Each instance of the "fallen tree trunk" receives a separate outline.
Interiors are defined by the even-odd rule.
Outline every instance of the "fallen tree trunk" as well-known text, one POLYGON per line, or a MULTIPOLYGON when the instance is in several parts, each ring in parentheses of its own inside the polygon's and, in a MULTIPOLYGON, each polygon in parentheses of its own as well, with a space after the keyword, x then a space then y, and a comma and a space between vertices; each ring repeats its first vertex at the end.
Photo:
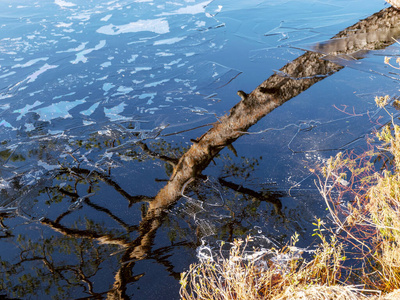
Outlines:
POLYGON ((267 79, 248 95, 242 92, 238 93, 243 99, 238 103, 209 130, 195 141, 189 150, 183 154, 175 166, 169 181, 150 202, 149 208, 145 216, 140 223, 139 237, 133 241, 124 253, 120 270, 116 273, 113 288, 107 295, 107 299, 123 299, 127 297, 125 293, 126 287, 129 282, 136 279, 131 275, 131 270, 136 262, 150 253, 156 232, 161 225, 164 210, 175 203, 181 196, 185 187, 206 168, 213 158, 226 146, 230 144, 245 133, 248 129, 266 115, 287 101, 298 95, 316 83, 342 69, 341 65, 324 59, 325 55, 349 54, 362 50, 373 50, 386 47, 394 42, 393 37, 399 36, 400 14, 396 9, 389 7, 363 20, 339 33, 332 39, 333 43, 327 43, 316 46, 318 52, 307 52, 295 60, 287 64, 276 74, 267 79))
POLYGON ((400 36, 400 14, 394 7, 389 7, 343 30, 326 43, 320 44, 315 47, 316 52, 309 51, 286 65, 278 72, 266 80, 248 95, 242 92, 238 93, 243 99, 233 107, 228 114, 219 119, 204 135, 197 139, 191 147, 179 160, 175 167, 174 171, 167 184, 159 191, 154 200, 150 202, 149 212, 159 208, 165 208, 172 204, 180 198, 183 188, 206 168, 215 156, 226 146, 230 144, 245 133, 248 129, 266 115, 281 105, 309 88, 316 83, 344 68, 340 64, 324 59, 327 55, 350 55, 359 51, 382 49, 395 42, 392 37, 400 36))

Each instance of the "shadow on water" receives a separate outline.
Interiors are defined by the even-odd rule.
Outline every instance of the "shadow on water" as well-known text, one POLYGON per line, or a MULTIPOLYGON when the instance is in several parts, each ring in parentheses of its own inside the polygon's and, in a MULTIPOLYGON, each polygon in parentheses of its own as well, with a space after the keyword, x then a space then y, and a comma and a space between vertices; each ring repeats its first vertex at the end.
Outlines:
POLYGON ((287 191, 271 186, 253 186, 245 181, 263 158, 249 159, 243 157, 232 160, 238 154, 232 143, 247 133, 248 129, 272 111, 317 83, 364 57, 366 51, 382 49, 394 43, 393 37, 399 37, 400 14, 394 8, 387 8, 338 33, 331 40, 313 46, 301 56, 287 64, 250 93, 238 92, 241 100, 203 134, 192 140, 189 146, 173 142, 173 135, 163 135, 163 128, 141 129, 138 122, 116 122, 111 125, 105 124, 101 130, 86 128, 88 139, 80 139, 82 132, 77 129, 53 137, 37 135, 28 143, 0 152, 2 163, 0 171, 5 179, 2 183, 0 219, 2 244, 0 286, 9 296, 20 297, 55 295, 59 298, 128 299, 136 294, 147 295, 139 287, 154 288, 152 299, 176 297, 181 269, 176 266, 186 266, 193 261, 195 250, 205 236, 213 236, 217 239, 231 240, 237 236, 251 233, 260 218, 268 219, 274 242, 279 245, 301 225, 291 224, 293 218, 282 199, 288 196, 287 191), (134 182, 128 178, 148 166, 155 185, 146 190, 140 177, 134 182), (206 176, 202 172, 212 163, 223 168, 218 176, 206 176), (43 167, 41 171, 26 171, 33 160, 38 160, 43 167), (226 146, 231 152, 221 153, 226 146), (136 190, 144 191, 141 195, 134 194, 136 190))

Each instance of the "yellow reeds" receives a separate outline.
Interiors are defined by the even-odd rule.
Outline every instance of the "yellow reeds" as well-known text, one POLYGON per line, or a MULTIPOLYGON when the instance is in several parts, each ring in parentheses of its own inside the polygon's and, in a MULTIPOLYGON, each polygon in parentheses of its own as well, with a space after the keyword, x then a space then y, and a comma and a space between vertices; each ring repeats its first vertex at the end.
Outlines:
MULTIPOLYGON (((390 104, 396 109, 400 109, 400 100, 391 100, 389 96, 375 98, 376 104, 390 115, 391 121, 375 134, 379 141, 370 150, 358 155, 351 153, 340 153, 326 161, 318 178, 317 185, 334 223, 333 228, 325 229, 322 221, 317 219, 314 235, 319 237, 320 242, 309 262, 303 259, 295 246, 298 235, 293 236, 289 246, 279 249, 270 249, 268 259, 260 257, 251 260, 246 249, 251 236, 244 241, 236 240, 231 247, 228 257, 210 258, 191 266, 181 277, 181 299, 189 300, 206 299, 214 300, 291 299, 358 299, 389 300, 400 299, 400 126, 388 108, 390 104), (351 249, 350 259, 346 257, 344 249, 351 249), (380 161, 380 169, 375 169, 375 161, 380 161), (355 262, 356 266, 349 266, 349 262, 355 262), (286 260, 278 260, 284 256, 286 260)), ((390 65, 390 59, 385 57, 385 63, 390 65)), ((400 59, 396 59, 396 64, 400 64, 400 59)))

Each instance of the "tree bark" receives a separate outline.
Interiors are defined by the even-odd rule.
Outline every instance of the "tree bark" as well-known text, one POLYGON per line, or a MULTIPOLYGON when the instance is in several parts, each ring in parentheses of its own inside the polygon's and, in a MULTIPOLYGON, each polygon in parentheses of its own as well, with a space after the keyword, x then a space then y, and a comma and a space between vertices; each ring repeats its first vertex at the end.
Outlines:
POLYGON ((353 55, 356 59, 359 51, 382 49, 395 42, 393 38, 400 36, 400 14, 394 7, 389 7, 355 24, 340 32, 331 39, 325 43, 319 44, 314 47, 315 52, 309 51, 286 65, 276 73, 262 83, 248 95, 242 92, 240 93, 242 100, 230 109, 229 113, 218 120, 208 131, 195 141, 191 147, 179 160, 175 167, 172 175, 167 183, 150 203, 149 211, 170 206, 181 197, 183 188, 202 172, 222 149, 233 142, 241 136, 253 125, 273 110, 306 90, 316 83, 337 72, 344 67, 340 64, 324 59, 331 55, 353 55))

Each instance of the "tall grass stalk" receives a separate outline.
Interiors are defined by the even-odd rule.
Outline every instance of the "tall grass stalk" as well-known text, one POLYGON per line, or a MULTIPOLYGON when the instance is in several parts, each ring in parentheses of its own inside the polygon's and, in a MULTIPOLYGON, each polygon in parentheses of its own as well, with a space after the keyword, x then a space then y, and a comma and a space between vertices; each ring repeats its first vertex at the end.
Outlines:
MULTIPOLYGON (((271 260, 266 260, 261 256, 253 255, 258 259, 249 259, 246 249, 247 243, 252 240, 249 236, 245 241, 239 240, 234 241, 227 258, 220 256, 218 260, 211 258, 200 263, 191 265, 190 269, 181 275, 181 299, 250 299, 292 299, 293 294, 307 295, 310 288, 321 290, 326 287, 326 291, 340 290, 338 286, 341 266, 344 259, 342 246, 333 236, 329 241, 324 238, 320 232, 317 232, 323 239, 320 247, 315 251, 313 261, 305 262, 298 254, 298 250, 293 244, 281 250, 272 249, 268 254, 273 254, 271 260)), ((339 287, 341 291, 356 293, 354 287, 339 287)), ((328 297, 319 299, 332 299, 328 297)), ((292 240, 296 242, 296 236, 292 240)))

